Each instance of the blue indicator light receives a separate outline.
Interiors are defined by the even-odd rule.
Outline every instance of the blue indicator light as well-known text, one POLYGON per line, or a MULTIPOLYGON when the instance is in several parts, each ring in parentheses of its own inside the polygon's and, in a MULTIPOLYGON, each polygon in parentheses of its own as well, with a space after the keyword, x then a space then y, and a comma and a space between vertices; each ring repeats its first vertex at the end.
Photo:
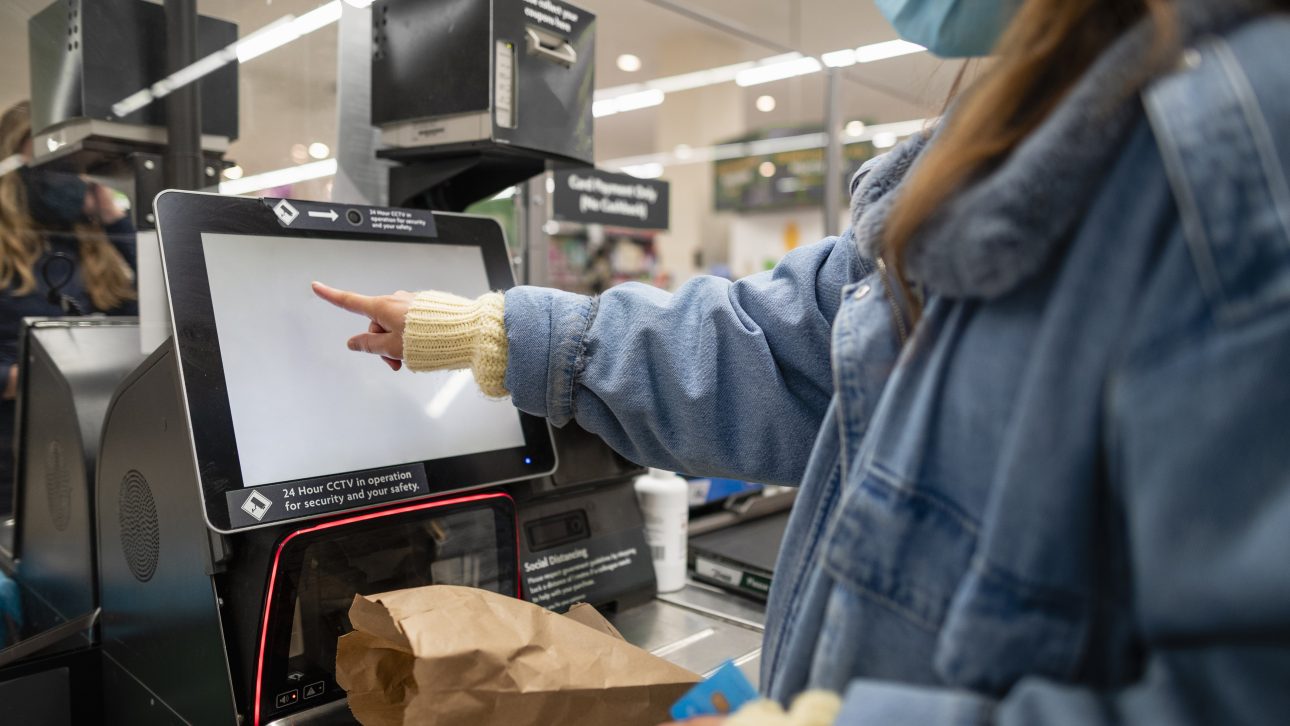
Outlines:
POLYGON ((526 456, 524 459, 524 463, 529 466, 532 462, 532 461, 531 457, 526 456))

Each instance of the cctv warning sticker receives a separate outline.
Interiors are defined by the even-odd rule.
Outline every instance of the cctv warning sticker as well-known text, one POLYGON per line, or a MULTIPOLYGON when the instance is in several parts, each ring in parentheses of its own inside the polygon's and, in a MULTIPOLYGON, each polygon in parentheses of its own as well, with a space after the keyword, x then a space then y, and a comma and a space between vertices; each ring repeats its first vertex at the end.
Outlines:
POLYGON ((425 495, 430 492, 424 465, 419 463, 365 472, 309 479, 230 491, 225 494, 232 528, 252 527, 273 522, 297 519, 425 495))
POLYGON ((368 206, 286 199, 263 198, 263 201, 283 228, 315 231, 386 234, 432 238, 437 236, 433 214, 427 210, 368 206))

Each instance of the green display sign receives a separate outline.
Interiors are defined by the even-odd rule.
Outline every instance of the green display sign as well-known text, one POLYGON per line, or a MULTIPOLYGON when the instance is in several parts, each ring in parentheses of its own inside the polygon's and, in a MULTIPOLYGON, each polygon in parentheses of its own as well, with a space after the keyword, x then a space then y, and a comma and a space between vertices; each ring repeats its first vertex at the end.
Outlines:
MULTIPOLYGON (((714 161, 714 207, 718 210, 743 211, 819 206, 823 203, 825 179, 825 148, 814 148, 714 161)), ((874 148, 870 142, 858 142, 843 145, 843 171, 835 183, 844 185, 861 164, 874 156, 874 148)))

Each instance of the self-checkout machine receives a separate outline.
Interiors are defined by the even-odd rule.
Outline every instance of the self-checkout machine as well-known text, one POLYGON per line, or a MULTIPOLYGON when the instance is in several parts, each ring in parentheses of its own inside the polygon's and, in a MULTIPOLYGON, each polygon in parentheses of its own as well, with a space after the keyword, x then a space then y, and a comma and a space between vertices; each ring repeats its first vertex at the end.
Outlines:
POLYGON ((345 615, 353 596, 433 583, 471 585, 513 595, 520 592, 515 504, 501 483, 551 473, 556 461, 547 424, 477 392, 467 373, 393 374, 371 358, 343 350, 356 318, 314 298, 309 283, 316 279, 363 292, 426 285, 472 296, 513 284, 502 230, 493 220, 415 210, 165 192, 156 203, 174 335, 129 376, 117 391, 106 416, 98 467, 100 584, 105 716, 110 722, 149 723, 323 722, 347 719, 344 696, 333 680, 336 639, 349 629, 345 615))
MULTIPOLYGON (((94 721, 99 713, 98 603, 96 557, 95 465, 104 413, 114 389, 143 358, 137 318, 91 316, 25 320, 19 332, 19 381, 15 422, 14 501, 4 503, 0 541, 0 564, 18 582, 21 598, 21 639, 0 653, 0 699, 18 709, 7 714, 19 721, 49 723, 94 721)), ((165 12, 162 6, 138 0, 69 1, 52 3, 28 21, 34 167, 85 175, 123 192, 133 200, 150 199, 165 184, 168 117, 162 104, 118 114, 113 103, 166 76, 165 12)), ((213 172, 236 129, 236 68, 231 67, 212 74, 201 83, 213 98, 232 97, 232 106, 213 106, 204 122, 213 132, 202 138, 202 153, 213 172)), ((193 41, 199 51, 225 47, 236 37, 236 25, 201 16, 193 41)), ((143 245, 154 224, 150 205, 133 203, 131 211, 143 245)), ((59 281, 75 273, 71 261, 41 270, 55 300, 59 281)))

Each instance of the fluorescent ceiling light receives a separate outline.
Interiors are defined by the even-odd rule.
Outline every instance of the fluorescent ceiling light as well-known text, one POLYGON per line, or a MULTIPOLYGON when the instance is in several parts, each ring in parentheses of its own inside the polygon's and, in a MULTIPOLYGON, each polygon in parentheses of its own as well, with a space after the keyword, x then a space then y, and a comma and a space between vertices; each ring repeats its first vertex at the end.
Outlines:
POLYGON ((240 195, 334 175, 337 171, 337 160, 332 158, 249 176, 245 176, 240 179, 221 182, 218 189, 222 195, 240 195))
POLYGON ((598 118, 622 112, 637 110, 659 105, 664 101, 665 95, 663 91, 656 89, 649 89, 593 102, 593 116, 598 118))
POLYGON ((655 179, 662 175, 664 168, 662 164, 654 162, 623 167, 620 169, 624 173, 642 179, 655 179))
POLYGON ((855 51, 855 63, 867 63, 922 52, 926 50, 923 46, 903 40, 893 40, 858 47, 855 51))
POLYGON ((341 3, 337 0, 332 0, 297 18, 292 24, 295 28, 298 37, 308 34, 339 20, 342 13, 341 3))
POLYGON ((856 51, 852 49, 841 50, 825 53, 820 57, 825 66, 832 68, 847 67, 856 64, 856 51))
POLYGON ((881 132, 873 135, 871 141, 875 149, 884 149, 892 147, 898 142, 898 138, 896 134, 889 132, 881 132))
POLYGON ((745 87, 786 79, 820 71, 822 67, 820 61, 812 57, 801 57, 796 59, 761 65, 741 71, 736 76, 735 81, 738 86, 745 87))
POLYGON ((299 17, 287 15, 240 40, 234 45, 238 61, 244 63, 291 42, 306 34, 313 32, 338 20, 341 14, 341 5, 339 0, 332 0, 299 17))
POLYGON ((112 111, 117 118, 123 118, 185 86, 192 83, 234 61, 245 62, 284 45, 339 19, 341 11, 340 0, 333 0, 299 17, 288 15, 281 18, 218 51, 214 52, 113 104, 112 111))

